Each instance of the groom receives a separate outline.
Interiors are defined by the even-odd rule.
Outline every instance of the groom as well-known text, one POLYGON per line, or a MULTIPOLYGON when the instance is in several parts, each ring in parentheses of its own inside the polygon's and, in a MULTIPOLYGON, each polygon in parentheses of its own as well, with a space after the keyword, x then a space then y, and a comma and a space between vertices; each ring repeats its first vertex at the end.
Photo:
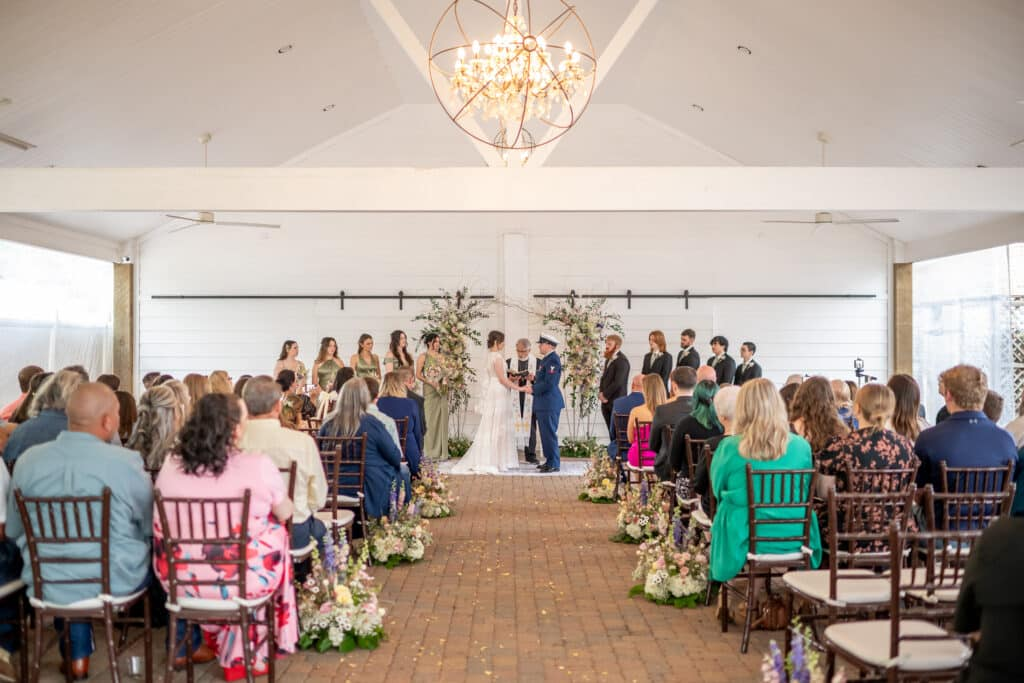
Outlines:
POLYGON ((559 356, 555 351, 559 341, 551 335, 541 334, 537 343, 542 356, 537 365, 532 387, 526 389, 534 395, 533 408, 546 461, 538 470, 542 473, 558 472, 560 468, 560 460, 557 433, 560 413, 564 406, 564 401, 559 388, 562 370, 559 356))

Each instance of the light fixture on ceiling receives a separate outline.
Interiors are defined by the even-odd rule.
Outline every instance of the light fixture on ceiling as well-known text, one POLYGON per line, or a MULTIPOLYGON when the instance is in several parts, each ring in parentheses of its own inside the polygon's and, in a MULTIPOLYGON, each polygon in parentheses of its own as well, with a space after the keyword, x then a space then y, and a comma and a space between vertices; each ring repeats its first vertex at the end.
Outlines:
POLYGON ((702 105, 695 103, 691 104, 691 106, 694 110, 698 112, 702 112, 704 111, 704 107, 702 105))
POLYGON ((429 46, 429 72, 435 95, 451 120, 469 136, 496 148, 503 158, 525 155, 565 134, 578 122, 590 99, 595 84, 596 60, 589 33, 574 7, 564 0, 510 0, 497 9, 483 0, 452 0, 438 21, 429 46), (543 128, 536 138, 525 129, 526 124, 543 128), (491 39, 484 38, 497 28, 491 39))
MULTIPOLYGON (((0 143, 14 147, 23 151, 27 151, 36 147, 36 145, 22 139, 0 132, 0 143)), ((7 106, 13 103, 9 97, 5 97, 0 99, 0 106, 7 106)))
POLYGON ((293 48, 293 44, 287 44, 278 48, 277 53, 282 55, 290 52, 293 48))
POLYGON ((737 51, 743 54, 748 55, 752 55, 752 51, 749 47, 742 45, 737 45, 737 51))
POLYGON ((336 105, 332 103, 322 107, 322 112, 327 112, 331 111, 335 109, 336 105))

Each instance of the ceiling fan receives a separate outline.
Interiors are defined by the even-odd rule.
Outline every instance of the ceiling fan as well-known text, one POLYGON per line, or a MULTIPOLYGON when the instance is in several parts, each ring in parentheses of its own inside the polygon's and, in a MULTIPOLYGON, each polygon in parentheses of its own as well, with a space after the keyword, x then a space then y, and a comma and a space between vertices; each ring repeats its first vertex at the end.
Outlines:
MULTIPOLYGON (((27 151, 36 147, 34 144, 10 135, 0 132, 0 143, 2 143, 14 147, 23 151, 27 151)), ((0 98, 0 106, 10 105, 12 102, 11 98, 0 98)))
MULTIPOLYGON (((221 221, 216 219, 214 212, 210 211, 198 211, 196 217, 183 216, 172 214, 165 214, 167 218, 189 221, 189 224, 174 229, 168 232, 175 233, 200 225, 211 225, 235 227, 248 227, 266 229, 280 229, 282 225, 265 223, 228 221, 221 221)), ((204 155, 204 168, 208 168, 208 145, 212 138, 212 133, 205 133, 199 137, 199 142, 203 145, 204 155)))
MULTIPOLYGON (((898 218, 867 218, 861 219, 857 218, 835 219, 831 212, 825 211, 815 212, 813 220, 762 219, 762 223, 806 224, 817 225, 839 225, 885 223, 895 223, 900 222, 898 218)), ((831 140, 824 131, 817 133, 817 139, 821 145, 821 167, 825 167, 825 156, 826 146, 831 140)))

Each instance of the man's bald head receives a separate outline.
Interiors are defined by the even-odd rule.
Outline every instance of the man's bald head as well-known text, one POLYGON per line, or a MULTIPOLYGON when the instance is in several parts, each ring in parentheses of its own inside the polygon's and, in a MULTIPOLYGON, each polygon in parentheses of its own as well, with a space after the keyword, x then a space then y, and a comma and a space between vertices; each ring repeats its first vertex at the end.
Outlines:
POLYGON ((631 392, 642 392, 643 379, 643 375, 638 374, 633 377, 631 383, 631 392))
POLYGON ((114 433, 118 433, 119 423, 119 403, 114 392, 103 383, 81 383, 69 397, 66 409, 70 431, 90 433, 104 441, 109 441, 114 433))
POLYGON ((704 381, 710 381, 717 384, 717 375, 714 368, 707 365, 702 365, 697 371, 697 383, 704 381))

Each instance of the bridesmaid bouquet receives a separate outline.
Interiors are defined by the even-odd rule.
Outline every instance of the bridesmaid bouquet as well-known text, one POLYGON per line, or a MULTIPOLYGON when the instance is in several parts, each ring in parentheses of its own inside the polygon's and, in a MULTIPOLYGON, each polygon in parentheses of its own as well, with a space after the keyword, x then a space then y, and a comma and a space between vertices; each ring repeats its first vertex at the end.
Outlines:
POLYGON ((658 604, 672 605, 678 608, 691 608, 703 603, 708 585, 708 561, 709 537, 708 532, 691 520, 689 527, 685 529, 681 518, 678 513, 674 518, 672 534, 648 540, 641 544, 637 552, 639 560, 632 579, 643 582, 630 589, 630 596, 643 595, 649 600, 658 604))
POLYGON ((615 485, 616 474, 614 464, 606 454, 603 450, 592 455, 590 465, 583 476, 583 489, 578 496, 579 500, 597 503, 614 503, 615 485))
POLYGON ((368 545, 371 558, 376 563, 392 568, 403 562, 415 562, 423 558, 426 547, 434 541, 427 527, 427 522, 421 517, 419 504, 414 501, 399 507, 397 491, 393 486, 389 515, 378 520, 372 520, 369 525, 368 545))
POLYGON ((320 653, 334 648, 343 653, 359 648, 376 649, 385 636, 383 621, 385 610, 378 606, 376 591, 372 578, 367 572, 368 550, 365 545, 355 561, 349 562, 348 546, 343 542, 337 546, 329 535, 325 541, 323 558, 315 549, 312 558, 312 571, 305 581, 297 586, 299 625, 299 647, 303 649, 317 649, 320 653))
POLYGON ((617 533, 609 539, 614 542, 638 544, 645 540, 653 539, 667 535, 669 530, 671 509, 671 503, 661 487, 655 487, 652 492, 645 478, 641 483, 639 493, 628 488, 625 496, 620 500, 617 518, 617 533))
POLYGON ((434 462, 429 458, 424 458, 421 462, 419 482, 413 488, 413 502, 419 506, 421 516, 428 519, 448 517, 452 514, 452 505, 455 499, 450 490, 447 477, 441 473, 434 462))

